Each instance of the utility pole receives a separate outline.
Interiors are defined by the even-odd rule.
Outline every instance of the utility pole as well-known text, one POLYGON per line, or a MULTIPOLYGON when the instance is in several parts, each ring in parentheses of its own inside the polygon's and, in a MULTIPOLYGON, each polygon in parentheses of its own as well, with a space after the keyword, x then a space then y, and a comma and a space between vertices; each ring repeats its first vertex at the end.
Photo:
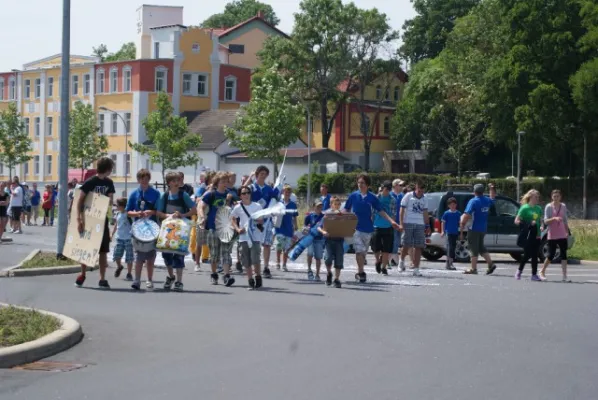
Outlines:
POLYGON ((525 134, 525 131, 518 131, 517 134, 518 149, 517 154, 517 162, 518 166, 517 171, 517 201, 520 201, 521 197, 520 187, 521 185, 521 136, 525 134))

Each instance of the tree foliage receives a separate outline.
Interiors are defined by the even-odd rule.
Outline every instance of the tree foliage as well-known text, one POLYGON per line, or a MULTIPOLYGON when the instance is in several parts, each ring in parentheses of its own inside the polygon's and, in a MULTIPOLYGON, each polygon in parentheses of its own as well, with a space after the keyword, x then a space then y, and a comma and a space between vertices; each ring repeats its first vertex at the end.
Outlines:
POLYGON ((81 170, 81 178, 84 174, 84 170, 90 166, 95 161, 107 154, 108 142, 105 136, 98 134, 99 128, 94 111, 91 105, 85 105, 80 102, 76 102, 74 109, 70 112, 69 135, 69 167, 81 170))
POLYGON ((147 134, 148 142, 144 143, 128 143, 133 149, 143 155, 148 155, 152 163, 161 165, 163 182, 165 182, 165 173, 167 169, 175 169, 179 167, 193 165, 199 161, 197 154, 189 153, 198 148, 202 141, 201 136, 194 134, 189 134, 187 122, 185 118, 173 114, 174 110, 166 93, 160 92, 157 97, 156 103, 157 109, 151 113, 144 119, 143 124, 147 134))
POLYGON ((232 127, 225 127, 225 133, 231 144, 249 157, 260 159, 265 158, 271 160, 275 167, 275 173, 277 173, 278 165, 284 160, 281 151, 297 141, 301 132, 300 127, 304 120, 304 113, 303 106, 297 102, 297 86, 294 80, 278 73, 278 68, 274 65, 253 79, 251 100, 238 116, 232 127))
POLYGON ((259 11, 263 12, 265 21, 274 26, 278 25, 280 21, 273 9, 271 5, 255 0, 234 0, 225 5, 224 12, 212 15, 201 23, 200 26, 204 28, 230 28, 251 18, 257 15, 259 11))
POLYGON ((101 44, 97 47, 93 47, 93 51, 92 53, 94 56, 99 57, 101 62, 110 62, 132 60, 136 59, 136 46, 134 42, 129 42, 122 45, 120 49, 115 53, 109 53, 106 44, 101 44))
POLYGON ((18 165, 27 162, 32 158, 30 154, 32 142, 28 132, 24 128, 25 126, 21 116, 18 111, 16 103, 11 102, 7 109, 0 111, 0 162, 4 164, 8 168, 10 177, 12 180, 12 171, 18 165))

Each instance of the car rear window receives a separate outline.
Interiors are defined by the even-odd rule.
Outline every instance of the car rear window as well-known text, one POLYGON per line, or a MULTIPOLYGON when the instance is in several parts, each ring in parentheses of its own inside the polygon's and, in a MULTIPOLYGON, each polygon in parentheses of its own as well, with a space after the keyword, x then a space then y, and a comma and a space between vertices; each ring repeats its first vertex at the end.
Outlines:
POLYGON ((457 209, 463 213, 469 201, 469 200, 473 198, 473 194, 456 194, 450 195, 444 194, 439 201, 438 210, 436 215, 441 216, 448 208, 447 202, 450 197, 455 197, 457 201, 457 209))

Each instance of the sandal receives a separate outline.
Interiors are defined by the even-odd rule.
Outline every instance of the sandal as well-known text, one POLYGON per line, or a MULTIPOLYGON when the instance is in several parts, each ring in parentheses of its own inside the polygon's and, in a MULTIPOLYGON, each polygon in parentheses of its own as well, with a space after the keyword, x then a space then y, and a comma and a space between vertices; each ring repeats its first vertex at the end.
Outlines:
POLYGON ((471 268, 466 270, 465 269, 464 274, 472 274, 477 275, 478 273, 477 269, 476 269, 471 268))

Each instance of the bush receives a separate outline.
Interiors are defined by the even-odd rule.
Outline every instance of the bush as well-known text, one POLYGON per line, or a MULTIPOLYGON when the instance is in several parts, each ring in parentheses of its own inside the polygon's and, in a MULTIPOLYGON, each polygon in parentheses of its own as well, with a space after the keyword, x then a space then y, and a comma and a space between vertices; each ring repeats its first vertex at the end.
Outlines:
MULTIPOLYGON (((474 178, 458 178, 435 175, 409 174, 369 173, 372 183, 371 188, 376 188, 386 180, 393 180, 399 178, 411 184, 420 181, 426 184, 426 192, 433 192, 446 190, 447 185, 458 184, 472 185, 476 183, 486 184, 490 182, 495 184, 498 193, 516 199, 516 180, 492 179, 488 181, 474 178)), ((543 202, 549 200, 552 189, 560 189, 565 199, 578 198, 582 196, 583 178, 577 178, 569 179, 533 178, 522 181, 521 186, 522 195, 530 189, 536 189, 541 193, 543 202)), ((347 194, 356 190, 356 179, 359 173, 331 173, 327 174, 312 174, 311 183, 312 193, 319 193, 320 184, 325 183, 329 186, 329 193, 340 194, 347 194)), ((588 180, 588 196, 598 195, 598 179, 591 176, 588 180)), ((299 194, 307 194, 307 175, 302 175, 298 181, 297 190, 299 194)))

